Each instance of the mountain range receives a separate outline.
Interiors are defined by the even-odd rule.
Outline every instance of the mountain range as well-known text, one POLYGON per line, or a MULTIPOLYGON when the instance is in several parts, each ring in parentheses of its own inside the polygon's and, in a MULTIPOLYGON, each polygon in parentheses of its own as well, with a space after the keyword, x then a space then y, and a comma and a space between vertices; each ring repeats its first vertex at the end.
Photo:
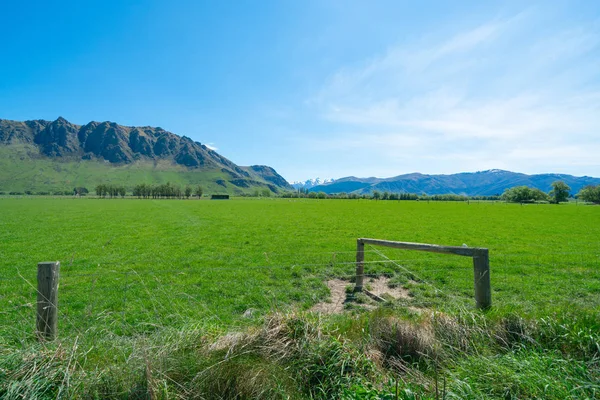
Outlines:
POLYGON ((323 192, 328 194, 341 193, 353 193, 364 194, 376 191, 394 193, 409 193, 433 195, 440 194, 454 194, 472 196, 489 196, 502 194, 506 189, 516 186, 527 186, 547 192, 551 189, 552 181, 563 181, 570 186, 572 194, 576 194, 581 188, 587 185, 600 185, 600 179, 586 176, 580 177, 564 174, 555 174, 551 173, 531 175, 495 169, 472 173, 466 172, 447 175, 429 175, 418 173, 411 173, 383 179, 372 177, 367 178, 347 177, 311 187, 308 191, 323 192))
POLYGON ((158 184, 169 182, 182 185, 202 185, 207 193, 248 194, 266 190, 275 193, 297 189, 333 194, 342 192, 364 194, 376 191, 394 193, 482 195, 498 195, 508 188, 523 185, 549 192, 552 182, 560 180, 569 185, 573 195, 586 185, 600 185, 600 179, 586 176, 580 177, 563 174, 544 174, 530 175, 495 169, 471 173, 467 172, 447 175, 432 175, 413 173, 387 178, 359 178, 352 176, 334 180, 311 179, 291 185, 272 168, 265 165, 239 166, 208 147, 185 136, 180 136, 158 127, 143 126, 139 127, 125 126, 112 122, 90 122, 84 125, 76 125, 59 116, 55 121, 33 120, 23 122, 0 119, 0 192, 42 192, 71 191, 75 187, 87 187, 92 190, 98 183, 117 183, 130 189, 138 183, 158 184))
POLYGON ((130 187, 139 183, 156 183, 201 184, 211 191, 239 194, 266 188, 276 193, 282 190, 293 190, 289 183, 271 167, 260 165, 245 167, 239 166, 206 146, 185 136, 178 136, 159 127, 130 127, 111 122, 90 122, 84 125, 76 125, 59 116, 55 121, 33 120, 23 122, 0 119, 0 190, 45 190, 68 189, 76 186, 93 187, 99 183, 115 182, 130 187))
POLYGON ((309 189, 316 186, 320 185, 324 185, 330 183, 334 181, 333 179, 323 179, 316 177, 318 178, 313 179, 309 179, 304 181, 295 181, 291 183, 291 186, 295 188, 296 189, 309 189))

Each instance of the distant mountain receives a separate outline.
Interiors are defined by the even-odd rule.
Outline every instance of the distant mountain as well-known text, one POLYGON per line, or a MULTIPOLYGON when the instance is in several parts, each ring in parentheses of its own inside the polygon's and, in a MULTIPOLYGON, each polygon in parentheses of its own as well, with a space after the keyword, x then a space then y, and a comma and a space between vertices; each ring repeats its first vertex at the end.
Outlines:
POLYGON ((141 182, 150 183, 162 183, 168 179, 183 184, 204 184, 216 191, 232 193, 244 193, 256 188, 266 187, 274 192, 293 189, 273 168, 265 166, 241 167, 202 144, 184 136, 178 136, 159 127, 135 127, 123 126, 113 122, 90 122, 85 125, 76 125, 61 117, 54 121, 37 120, 20 122, 0 119, 0 189, 5 190, 67 188, 75 184, 92 187, 104 180, 116 180, 128 187, 141 182))
POLYGON ((296 181, 292 182, 291 186, 296 189, 309 189, 316 186, 326 184, 333 182, 333 179, 324 179, 322 180, 318 177, 314 179, 309 179, 305 181, 296 181))
POLYGON ((326 184, 317 185, 309 189, 310 191, 331 193, 371 193, 375 191, 395 193, 410 193, 434 195, 439 194, 455 194, 472 196, 483 195, 493 195, 502 194, 507 188, 524 185, 548 192, 551 188, 551 183, 560 179, 571 187, 571 193, 575 194, 583 187, 591 184, 596 185, 600 184, 600 179, 586 176, 580 177, 563 174, 544 174, 530 175, 495 169, 490 170, 471 173, 460 173, 448 175, 429 175, 417 173, 407 174, 385 179, 375 178, 364 178, 348 177, 335 180, 326 184))

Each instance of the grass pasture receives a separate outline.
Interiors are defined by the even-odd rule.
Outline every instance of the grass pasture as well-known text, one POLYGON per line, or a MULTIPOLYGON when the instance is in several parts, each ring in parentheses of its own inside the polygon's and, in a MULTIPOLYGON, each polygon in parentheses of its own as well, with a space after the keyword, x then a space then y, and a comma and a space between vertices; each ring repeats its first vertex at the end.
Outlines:
MULTIPOLYGON (((185 346, 204 352, 229 332, 246 332, 247 347, 225 372, 217 349, 203 358, 207 364, 185 364, 187 373, 197 377, 209 365, 219 370, 221 378, 239 367, 269 381, 265 386, 282 389, 257 396, 265 398, 296 398, 330 398, 343 395, 347 398, 381 398, 395 391, 394 384, 373 377, 397 377, 398 370, 383 362, 387 375, 373 372, 373 361, 357 350, 368 343, 376 347, 379 339, 407 332, 448 344, 447 329, 438 331, 427 315, 441 315, 470 328, 462 334, 471 338, 475 349, 451 355, 445 365, 431 364, 434 345, 403 358, 412 372, 402 378, 401 398, 433 398, 433 376, 443 375, 454 398, 573 398, 598 396, 598 341, 600 298, 600 208, 591 206, 389 201, 285 199, 237 199, 226 201, 135 200, 27 198, 0 198, 0 348, 5 359, 0 364, 0 396, 10 397, 9 382, 29 379, 16 373, 29 367, 6 356, 18 350, 24 354, 36 348, 34 334, 36 263, 48 260, 61 260, 59 299, 59 346, 86 348, 84 358, 77 356, 79 371, 122 369, 114 376, 145 378, 140 398, 170 398, 181 392, 169 379, 158 393, 148 377, 148 354, 137 358, 142 372, 124 366, 144 345, 157 346, 183 364, 185 346), (471 258, 366 247, 366 274, 385 275, 411 291, 412 297, 370 313, 358 310, 322 320, 304 312, 329 294, 324 281, 334 277, 351 278, 353 271, 357 237, 489 248, 493 309, 485 315, 474 310, 471 258), (319 359, 333 357, 327 368, 346 362, 335 357, 350 356, 361 376, 313 393, 297 387, 321 387, 324 378, 306 383, 275 371, 268 372, 280 359, 311 377, 313 372, 306 359, 291 351, 288 358, 267 358, 264 346, 252 353, 257 337, 277 347, 282 337, 273 337, 270 325, 277 318, 290 341, 299 341, 319 359), (498 325, 507 336, 501 351, 495 347, 498 325), (330 341, 313 343, 323 336, 310 333, 320 329, 330 341), (541 392, 554 387, 555 394, 541 392), (388 326, 393 319, 395 331, 388 326), (426 310, 420 314, 409 310, 426 310)), ((138 396, 124 383, 119 393, 92 394, 81 387, 66 389, 65 396, 130 398, 138 396)), ((71 371, 64 361, 63 372, 44 393, 54 398, 71 371)), ((205 398, 256 398, 236 386, 238 395, 205 398)), ((166 373, 182 366, 155 367, 166 373)), ((54 355, 57 347, 44 348, 54 355)), ((229 352, 235 353, 237 346, 229 345, 229 352)))

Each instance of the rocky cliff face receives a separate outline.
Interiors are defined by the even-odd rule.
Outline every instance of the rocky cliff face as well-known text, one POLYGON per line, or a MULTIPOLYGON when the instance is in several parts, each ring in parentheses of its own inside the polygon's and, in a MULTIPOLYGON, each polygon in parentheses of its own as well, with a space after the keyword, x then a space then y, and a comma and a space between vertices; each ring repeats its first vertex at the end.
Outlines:
POLYGON ((0 119, 0 145, 7 145, 15 143, 35 144, 42 155, 53 158, 102 159, 114 164, 128 164, 140 160, 168 160, 188 168, 207 169, 220 169, 235 179, 261 178, 281 188, 291 189, 287 181, 268 166, 240 167, 209 148, 184 136, 179 136, 158 127, 129 127, 110 122, 91 122, 82 126, 71 123, 60 116, 56 121, 37 120, 20 122, 0 119))
MULTIPOLYGON (((51 157, 58 157, 77 154, 79 153, 79 143, 77 137, 79 126, 70 123, 62 118, 60 118, 48 124, 42 129, 37 129, 42 127, 45 121, 35 121, 35 129, 34 142, 39 145, 41 153, 51 157)), ((25 121, 27 123, 32 121, 25 121)))
POLYGON ((181 137, 161 128, 143 127, 127 127, 111 122, 91 122, 82 126, 71 123, 61 117, 52 122, 41 120, 20 122, 16 121, 0 120, 0 141, 7 143, 18 141, 37 144, 41 153, 49 157, 59 157, 76 156, 88 159, 94 157, 101 158, 112 163, 130 163, 142 158, 157 159, 173 159, 176 163, 190 167, 225 165, 229 167, 234 167, 232 163, 215 154, 204 146, 186 137, 181 137))
POLYGON ((289 183, 282 177, 272 168, 268 166, 260 165, 254 165, 246 168, 256 173, 260 176, 265 180, 276 186, 284 187, 285 186, 289 186, 289 183))

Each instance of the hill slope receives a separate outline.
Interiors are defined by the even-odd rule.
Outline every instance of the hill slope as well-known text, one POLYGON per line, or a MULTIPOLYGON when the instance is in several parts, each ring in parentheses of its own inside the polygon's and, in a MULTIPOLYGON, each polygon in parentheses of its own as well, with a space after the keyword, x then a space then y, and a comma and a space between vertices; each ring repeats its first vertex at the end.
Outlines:
POLYGON ((168 181, 179 184, 200 184, 213 192, 242 193, 261 188, 268 188, 274 192, 292 188, 273 168, 265 166, 241 167, 202 144, 184 136, 179 136, 161 128, 149 127, 129 127, 110 122, 91 122, 85 125, 75 125, 60 116, 56 121, 37 120, 20 122, 0 119, 0 191, 43 191, 68 190, 76 186, 92 187, 101 182, 117 183, 130 187, 138 183, 164 183, 168 181))
POLYGON ((310 191, 322 191, 329 194, 342 192, 369 193, 376 191, 395 193, 413 193, 420 194, 425 193, 429 195, 442 194, 458 194, 472 196, 501 194, 505 189, 516 186, 524 185, 537 188, 545 192, 551 190, 551 183, 560 179, 571 187, 571 193, 576 193, 583 187, 591 184, 596 185, 600 184, 600 178, 585 177, 579 177, 563 174, 547 174, 529 175, 501 170, 489 170, 472 173, 462 173, 447 175, 428 175, 417 173, 407 174, 385 179, 348 177, 339 179, 327 184, 315 186, 310 191))

